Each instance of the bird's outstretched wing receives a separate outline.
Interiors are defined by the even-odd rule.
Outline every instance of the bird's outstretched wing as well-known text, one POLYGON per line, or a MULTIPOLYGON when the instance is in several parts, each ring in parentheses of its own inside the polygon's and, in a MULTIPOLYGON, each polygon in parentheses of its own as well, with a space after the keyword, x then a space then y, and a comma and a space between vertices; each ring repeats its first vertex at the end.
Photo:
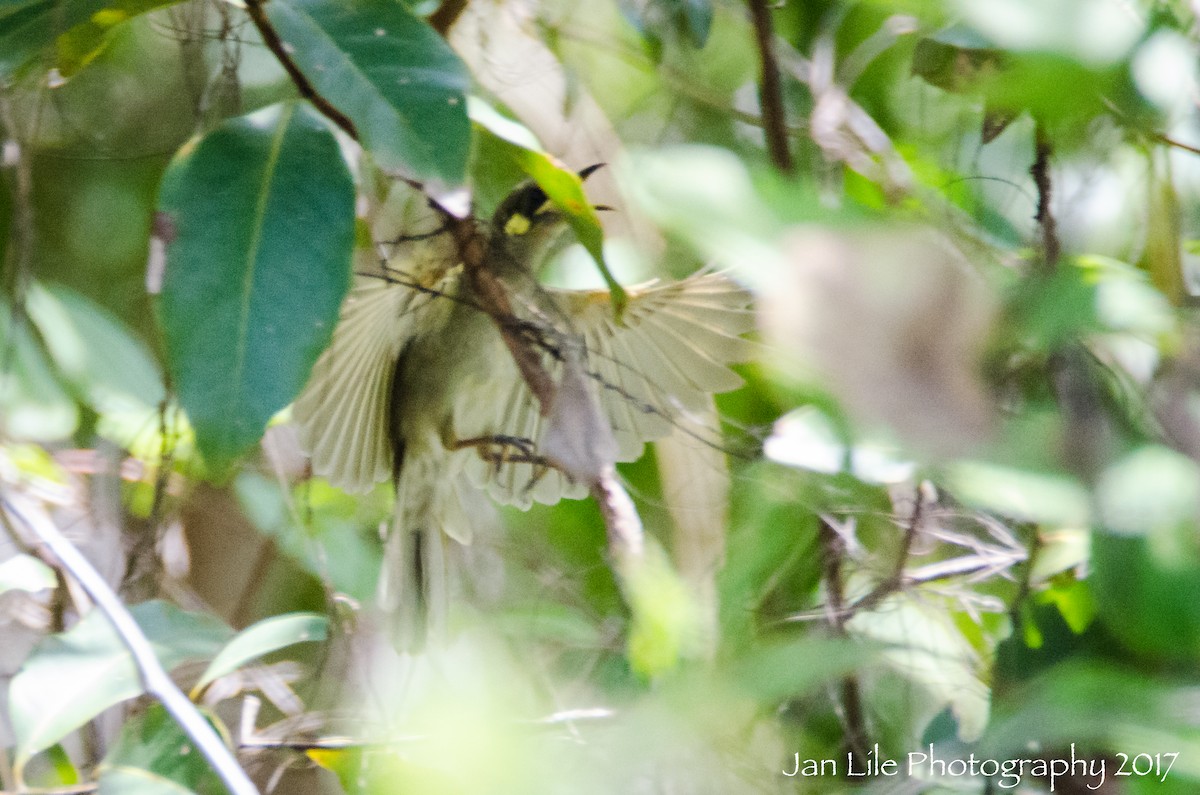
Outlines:
MULTIPOLYGON (((638 459, 645 442, 666 436, 681 415, 704 408, 710 394, 733 390, 743 382, 727 365, 751 358, 752 344, 741 337, 755 326, 748 293, 721 273, 702 273, 677 282, 654 281, 627 289, 629 301, 622 323, 614 320, 607 291, 546 290, 554 313, 569 320, 585 349, 585 366, 603 413, 612 425, 620 462, 638 459)), ((510 364, 492 372, 495 399, 486 406, 465 408, 455 419, 459 437, 499 436, 532 441, 536 447, 546 429, 536 401, 498 340, 496 355, 510 364)), ((581 497, 585 490, 556 471, 520 459, 524 452, 518 448, 509 448, 508 459, 474 457, 466 466, 472 480, 501 502, 526 506, 532 501, 553 503, 562 497, 581 497)), ((549 355, 544 357, 548 371, 557 380, 562 365, 549 355)))
POLYGON ((309 382, 292 407, 303 448, 310 453, 314 473, 327 479, 334 485, 351 493, 363 493, 393 475, 393 453, 388 420, 391 385, 399 353, 411 332, 406 308, 412 297, 412 290, 380 278, 358 276, 344 303, 332 342, 315 364, 309 382))

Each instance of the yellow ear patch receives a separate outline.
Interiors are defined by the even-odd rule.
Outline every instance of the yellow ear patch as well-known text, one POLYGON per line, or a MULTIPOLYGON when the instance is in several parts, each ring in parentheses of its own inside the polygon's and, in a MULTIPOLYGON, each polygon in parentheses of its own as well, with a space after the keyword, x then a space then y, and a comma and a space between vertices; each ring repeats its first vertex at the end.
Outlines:
POLYGON ((531 225, 530 219, 524 215, 519 213, 514 213, 508 220, 504 227, 505 234, 511 236, 521 236, 528 232, 531 225))

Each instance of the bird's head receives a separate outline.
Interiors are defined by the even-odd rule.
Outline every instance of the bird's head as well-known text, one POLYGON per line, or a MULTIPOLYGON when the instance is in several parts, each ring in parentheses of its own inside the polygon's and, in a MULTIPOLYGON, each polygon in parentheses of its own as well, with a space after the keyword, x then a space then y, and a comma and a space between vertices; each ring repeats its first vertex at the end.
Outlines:
MULTIPOLYGON (((547 196, 545 192, 532 180, 526 180, 512 190, 498 206, 492 218, 493 240, 503 241, 503 245, 510 256, 526 268, 534 268, 546 250, 566 227, 566 216, 547 196)), ((580 178, 585 179, 603 164, 596 164, 579 171, 580 178)))

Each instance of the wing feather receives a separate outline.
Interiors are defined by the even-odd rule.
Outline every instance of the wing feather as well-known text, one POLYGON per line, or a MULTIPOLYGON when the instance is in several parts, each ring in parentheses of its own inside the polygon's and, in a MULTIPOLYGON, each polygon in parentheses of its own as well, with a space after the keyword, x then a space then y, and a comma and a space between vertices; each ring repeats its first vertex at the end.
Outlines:
POLYGON ((294 404, 293 413, 299 427, 300 443, 310 453, 314 472, 347 492, 362 493, 392 476, 393 459, 388 424, 390 390, 395 364, 407 335, 405 310, 412 291, 378 278, 358 277, 342 306, 341 316, 330 345, 315 364, 307 386, 294 404))
MULTIPOLYGON (((755 327, 749 293, 721 274, 702 273, 678 282, 655 281, 628 289, 629 303, 621 326, 613 318, 606 291, 546 290, 557 314, 567 318, 584 345, 587 368, 595 386, 602 412, 611 422, 618 449, 618 460, 627 461, 639 457, 645 442, 668 435, 680 414, 705 408, 710 394, 737 388, 743 382, 727 365, 749 359, 754 346, 741 336, 755 327)), ((536 402, 497 335, 497 367, 492 376, 508 386, 478 417, 465 412, 458 430, 465 436, 507 435, 538 442, 545 426, 536 402)), ((509 462, 498 465, 475 458, 466 465, 472 480, 503 502, 525 506, 532 500, 552 504, 563 496, 582 497, 584 486, 572 483, 557 470, 541 473, 528 463, 509 462)), ((554 376, 562 367, 547 354, 543 362, 554 376)))

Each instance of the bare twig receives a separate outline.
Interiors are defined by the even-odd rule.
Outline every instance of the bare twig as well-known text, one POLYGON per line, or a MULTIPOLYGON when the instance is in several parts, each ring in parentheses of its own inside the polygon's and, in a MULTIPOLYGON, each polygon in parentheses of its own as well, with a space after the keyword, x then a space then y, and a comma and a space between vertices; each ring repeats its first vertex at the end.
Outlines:
POLYGON ((1049 169, 1050 165, 1051 146, 1040 121, 1036 128, 1035 159, 1030 169, 1030 173, 1037 189, 1038 201, 1035 219, 1039 225, 1042 235, 1043 268, 1048 272, 1054 269, 1061 255, 1061 246, 1058 238, 1056 222, 1051 209, 1052 185, 1049 169))
POLYGON ((763 120, 763 127, 768 149, 773 163, 783 173, 793 172, 793 163, 788 146, 786 117, 783 105, 781 80, 775 54, 775 37, 770 10, 765 0, 747 0, 753 24, 760 61, 759 97, 763 120))
MULTIPOLYGON (((847 617, 841 571, 841 564, 845 541, 825 519, 821 519, 819 525, 819 536, 822 544, 823 564, 823 576, 826 593, 827 620, 836 635, 845 636, 847 617)), ((860 687, 856 676, 845 676, 840 684, 840 705, 841 717, 846 736, 846 745, 850 753, 861 759, 865 757, 867 750, 867 734, 860 687)))
POLYGON ((0 504, 8 515, 23 525, 51 550, 61 564, 80 584, 107 618, 130 653, 146 691, 163 705, 202 753, 233 795, 258 795, 258 791, 227 746, 194 705, 175 684, 157 658, 148 640, 107 582, 83 555, 46 516, 26 510, 5 496, 0 495, 0 504))
POLYGON ((246 0, 245 7, 250 19, 258 30, 266 46, 274 55, 284 69, 302 97, 308 100, 315 108, 356 141, 360 138, 352 121, 320 94, 300 69, 289 53, 286 45, 272 25, 263 8, 262 0, 246 0))

